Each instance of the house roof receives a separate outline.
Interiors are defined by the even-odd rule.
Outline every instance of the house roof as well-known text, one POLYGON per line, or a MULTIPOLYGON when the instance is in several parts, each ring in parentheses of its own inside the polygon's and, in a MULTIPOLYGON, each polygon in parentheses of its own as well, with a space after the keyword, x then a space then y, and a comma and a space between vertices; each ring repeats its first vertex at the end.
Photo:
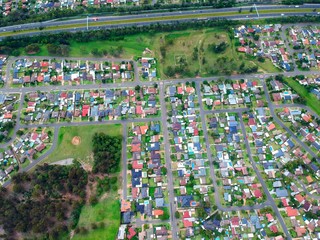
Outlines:
POLYGON ((146 133, 148 129, 148 125, 143 125, 145 126, 140 126, 141 133, 142 135, 146 134, 146 133))
POLYGON ((129 239, 129 240, 133 238, 136 234, 135 230, 131 227, 128 229, 128 233, 126 237, 129 239))
POLYGON ((130 210, 131 208, 131 202, 129 201, 127 201, 123 199, 121 201, 121 212, 125 212, 130 210))
POLYGON ((183 221, 184 227, 188 228, 186 227, 192 227, 193 226, 193 222, 190 221, 186 219, 184 220, 183 221))
POLYGON ((272 225, 270 228, 270 229, 272 232, 277 233, 278 231, 278 229, 276 225, 272 225))
POLYGON ((298 210, 291 207, 286 207, 286 210, 288 217, 294 217, 299 215, 299 214, 298 210))
POLYGON ((155 209, 153 212, 154 217, 155 216, 159 216, 163 215, 164 211, 159 209, 155 209))

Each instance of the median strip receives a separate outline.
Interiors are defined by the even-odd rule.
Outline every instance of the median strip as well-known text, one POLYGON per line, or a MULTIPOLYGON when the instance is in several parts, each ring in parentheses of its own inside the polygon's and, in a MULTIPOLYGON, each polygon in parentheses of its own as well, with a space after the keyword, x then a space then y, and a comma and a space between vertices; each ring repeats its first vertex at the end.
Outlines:
MULTIPOLYGON (((150 17, 138 18, 134 19, 114 20, 91 22, 88 27, 96 27, 110 25, 124 24, 137 23, 137 24, 141 23, 156 22, 180 20, 191 19, 204 19, 214 17, 218 17, 237 16, 235 15, 243 16, 247 15, 251 17, 256 16, 255 11, 251 12, 243 12, 239 13, 240 12, 236 11, 232 12, 226 12, 210 13, 198 14, 182 15, 172 16, 150 17)), ((30 33, 44 32, 48 32, 57 30, 82 28, 87 26, 86 23, 81 23, 79 24, 74 24, 55 26, 47 27, 43 30, 36 29, 13 31, 0 33, 0 36, 4 37, 8 36, 12 36, 30 33)), ((263 10, 259 11, 259 14, 286 13, 294 13, 292 12, 301 13, 307 13, 306 9, 280 9, 276 10, 263 10)), ((310 12, 312 11, 310 8, 310 12)))

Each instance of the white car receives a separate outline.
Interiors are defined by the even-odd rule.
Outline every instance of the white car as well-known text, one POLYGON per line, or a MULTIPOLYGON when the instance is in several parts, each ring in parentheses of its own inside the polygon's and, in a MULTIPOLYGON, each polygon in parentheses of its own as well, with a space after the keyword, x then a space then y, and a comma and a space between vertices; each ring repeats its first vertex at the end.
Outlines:
POLYGON ((296 4, 295 8, 299 8, 301 6, 297 5, 296 4))
POLYGON ((286 15, 282 13, 281 16, 282 16, 286 15))

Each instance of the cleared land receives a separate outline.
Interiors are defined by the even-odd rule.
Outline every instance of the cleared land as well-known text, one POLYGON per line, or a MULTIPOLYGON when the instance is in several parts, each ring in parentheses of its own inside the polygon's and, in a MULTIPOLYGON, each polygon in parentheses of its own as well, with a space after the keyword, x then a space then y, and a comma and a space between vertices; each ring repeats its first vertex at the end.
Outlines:
POLYGON ((54 151, 44 162, 50 163, 66 159, 71 158, 78 160, 83 163, 90 164, 92 159, 92 145, 91 143, 94 133, 98 132, 102 132, 111 136, 117 136, 121 135, 121 125, 117 124, 113 125, 95 125, 81 126, 61 127, 59 131, 58 141, 56 149, 54 151), (77 145, 73 145, 72 141, 74 137, 79 137, 82 141, 77 145))
POLYGON ((230 37, 227 31, 216 28, 209 28, 211 29, 197 30, 191 30, 183 32, 173 32, 168 34, 164 33, 157 37, 154 42, 158 48, 155 48, 157 58, 160 59, 161 64, 160 75, 165 79, 169 67, 176 67, 181 65, 184 70, 179 77, 192 77, 196 76, 205 77, 216 75, 236 73, 239 69, 240 65, 244 63, 246 67, 258 66, 260 71, 267 71, 276 72, 278 71, 267 58, 264 64, 259 63, 255 58, 250 59, 250 61, 246 60, 246 56, 237 52, 233 41, 230 37), (216 53, 209 48, 214 44, 218 45, 223 42, 227 44, 226 49, 220 53, 216 53))
POLYGON ((106 198, 98 202, 95 206, 87 205, 83 207, 80 217, 78 225, 79 228, 84 227, 91 230, 86 234, 75 234, 72 239, 77 240, 86 240, 109 239, 115 239, 117 235, 118 230, 120 223, 120 204, 118 199, 117 201, 116 193, 114 192, 109 194, 106 198), (92 229, 92 223, 97 223, 98 227, 96 229, 92 229), (102 227, 99 226, 102 222, 105 225, 102 227))
MULTIPOLYGON (((109 40, 105 41, 96 41, 85 43, 75 42, 71 42, 70 47, 70 57, 92 57, 92 50, 97 49, 100 51, 105 50, 109 53, 114 49, 120 47, 124 50, 119 57, 126 58, 134 58, 143 56, 143 51, 148 47, 152 52, 151 56, 158 60, 157 68, 159 75, 163 80, 169 77, 165 74, 169 66, 174 68, 181 64, 183 71, 179 77, 193 77, 198 76, 205 77, 217 75, 222 75, 235 73, 243 62, 246 67, 259 66, 258 71, 277 72, 279 71, 268 59, 262 64, 253 57, 249 59, 243 54, 237 52, 233 40, 230 39, 229 34, 225 29, 213 28, 207 28, 202 30, 197 30, 175 31, 168 33, 149 33, 126 36, 116 41, 109 40), (209 45, 222 43, 221 42, 227 43, 227 48, 220 53, 215 53, 209 49, 209 45), (162 54, 165 50, 165 55, 162 54)), ((41 51, 36 55, 43 56, 48 56, 48 52, 45 46, 41 46, 41 51)))

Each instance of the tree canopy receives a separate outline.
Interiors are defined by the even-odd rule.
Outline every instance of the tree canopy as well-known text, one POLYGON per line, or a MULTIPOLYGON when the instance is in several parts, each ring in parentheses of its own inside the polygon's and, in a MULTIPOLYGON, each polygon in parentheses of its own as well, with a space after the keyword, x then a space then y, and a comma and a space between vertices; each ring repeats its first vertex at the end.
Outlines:
POLYGON ((92 140, 94 157, 93 172, 96 173, 110 173, 115 172, 118 168, 121 158, 121 137, 112 137, 107 135, 103 133, 95 133, 92 140))
POLYGON ((19 173, 12 178, 13 186, 13 191, 11 192, 4 188, 0 188, 0 221, 3 225, 7 237, 13 239, 16 234, 36 235, 41 238, 50 239, 57 239, 68 232, 68 228, 76 225, 79 217, 79 208, 83 203, 86 195, 85 191, 85 187, 87 183, 87 174, 78 163, 69 166, 49 165, 38 166, 33 173, 19 173))

